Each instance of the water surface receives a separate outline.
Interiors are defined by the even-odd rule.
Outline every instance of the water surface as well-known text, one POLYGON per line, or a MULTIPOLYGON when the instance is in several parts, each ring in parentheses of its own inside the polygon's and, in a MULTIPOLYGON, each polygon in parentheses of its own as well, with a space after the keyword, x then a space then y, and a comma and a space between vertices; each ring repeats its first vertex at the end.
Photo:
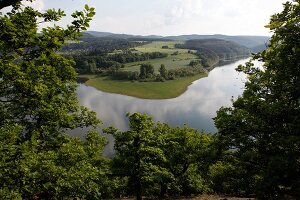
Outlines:
POLYGON ((214 125, 212 118, 216 116, 216 111, 222 106, 231 106, 231 98, 235 98, 242 94, 246 78, 245 74, 236 72, 235 69, 239 64, 245 63, 248 59, 244 59, 221 67, 217 67, 211 71, 207 77, 193 82, 188 88, 186 92, 177 98, 162 100, 148 100, 116 94, 102 92, 92 87, 89 87, 81 84, 77 91, 80 103, 85 106, 95 111, 104 124, 104 127, 111 125, 121 130, 128 130, 128 121, 126 117, 126 113, 131 112, 131 113, 136 112, 146 113, 152 116, 155 121, 165 122, 173 126, 181 126, 186 124, 190 127, 200 130, 213 133, 217 131, 214 125))

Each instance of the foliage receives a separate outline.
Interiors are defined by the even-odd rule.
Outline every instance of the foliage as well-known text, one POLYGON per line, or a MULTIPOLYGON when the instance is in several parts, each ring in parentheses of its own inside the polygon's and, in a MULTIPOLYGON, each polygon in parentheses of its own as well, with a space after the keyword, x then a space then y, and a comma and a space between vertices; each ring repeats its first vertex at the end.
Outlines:
POLYGON ((30 139, 31 135, 35 130, 40 139, 55 137, 62 128, 72 128, 91 125, 97 123, 94 113, 90 112, 85 108, 79 107, 75 92, 76 88, 76 74, 73 68, 73 62, 56 53, 57 50, 64 44, 67 39, 74 39, 78 34, 78 30, 85 29, 94 13, 92 8, 87 7, 84 12, 77 12, 73 14, 74 20, 72 25, 65 30, 57 26, 44 28, 40 34, 37 33, 37 17, 43 17, 44 21, 57 21, 64 15, 63 11, 48 10, 46 13, 41 13, 29 7, 22 8, 16 7, 12 11, 1 17, 0 50, 1 51, 0 58, 0 110, 2 114, 0 120, 0 125, 11 123, 19 123, 24 129, 23 135, 24 139, 30 139))
POLYGON ((206 172, 200 173, 198 165, 204 156, 208 156, 211 151, 211 146, 214 141, 213 135, 199 133, 193 129, 187 127, 179 128, 180 127, 172 128, 165 124, 155 124, 149 116, 138 113, 129 114, 130 131, 120 132, 113 128, 108 128, 104 131, 111 134, 115 137, 115 146, 116 154, 113 160, 113 175, 128 178, 127 192, 130 196, 133 192, 139 200, 142 195, 151 196, 159 196, 163 197, 168 194, 173 196, 182 195, 190 196, 199 194, 208 191, 208 182, 203 179, 206 172))
POLYGON ((100 37, 102 38, 92 36, 85 32, 84 31, 83 36, 79 38, 80 42, 76 42, 68 43, 63 46, 61 51, 64 53, 74 53, 82 55, 92 52, 102 51, 109 52, 113 51, 116 49, 124 50, 135 47, 136 46, 144 44, 142 43, 138 43, 133 41, 129 41, 125 39, 120 38, 104 37, 100 37))
MULTIPOLYGON (((0 9, 4 8, 5 7, 12 6, 16 6, 20 5, 21 1, 22 0, 2 0, 0 3, 0 9)), ((29 1, 31 0, 26 0, 29 1)))
POLYGON ((138 72, 124 71, 116 71, 111 74, 112 79, 119 80, 139 80, 139 74, 138 72))
MULTIPOLYGON (((238 59, 248 57, 250 54, 250 50, 244 46, 237 44, 237 43, 221 39, 207 38, 205 39, 198 39, 188 40, 183 44, 175 44, 176 48, 182 48, 195 50, 197 51, 196 55, 200 58, 199 63, 201 65, 206 68, 210 69, 212 68, 220 62, 225 61, 234 61, 238 59)), ((193 60, 190 62, 190 66, 198 65, 197 61, 193 60)), ((188 52, 193 54, 195 54, 191 51, 188 52)))
POLYGON ((190 67, 181 68, 167 71, 168 75, 167 73, 166 79, 173 80, 176 78, 182 77, 193 76, 199 74, 207 72, 201 67, 203 66, 188 66, 190 67))
POLYGON ((300 9, 299 0, 284 3, 284 10, 280 13, 273 15, 268 26, 274 33, 271 39, 268 49, 257 55, 253 58, 263 62, 262 69, 253 67, 253 63, 249 62, 244 66, 239 66, 238 70, 248 74, 249 80, 245 85, 245 90, 242 96, 233 102, 233 108, 221 108, 218 112, 215 123, 219 131, 218 135, 224 143, 224 147, 231 149, 240 161, 243 169, 247 171, 247 177, 252 177, 257 181, 255 192, 260 199, 299 199, 300 177, 299 169, 300 135, 300 92, 299 88, 300 82, 300 45, 299 29, 300 9))
POLYGON ((167 76, 167 71, 164 64, 161 64, 161 66, 159 70, 160 76, 164 78, 168 77, 167 76))
POLYGON ((135 53, 139 53, 139 54, 143 53, 160 52, 164 54, 168 54, 168 56, 162 58, 152 59, 144 61, 139 61, 128 63, 125 64, 125 68, 122 70, 129 71, 139 71, 139 68, 141 64, 145 64, 150 63, 154 66, 155 73, 159 73, 159 69, 161 66, 161 64, 164 64, 167 70, 181 68, 188 66, 188 65, 190 61, 198 58, 198 56, 194 54, 188 53, 189 49, 176 49, 174 48, 174 44, 181 41, 174 41, 164 42, 154 41, 150 43, 142 46, 135 47, 135 53), (160 47, 164 45, 168 45, 170 47, 167 49, 163 49, 160 47), (177 55, 171 55, 174 51, 178 51, 180 53, 177 55))
POLYGON ((106 143, 105 139, 94 132, 90 132, 86 137, 87 140, 85 142, 80 139, 71 137, 66 135, 62 135, 57 138, 56 147, 50 147, 34 137, 26 142, 20 143, 19 138, 22 128, 17 125, 7 125, 0 128, 0 144, 1 160, 0 164, 1 174, 0 173, 1 186, 0 197, 3 198, 13 197, 18 194, 19 197, 26 198, 43 198, 47 199, 52 198, 81 197, 79 198, 99 198, 109 194, 110 183, 106 175, 109 171, 107 160, 103 159, 102 154, 103 148, 106 143))
POLYGON ((141 82, 162 82, 166 80, 174 80, 177 78, 184 77, 193 76, 201 74, 205 74, 206 72, 201 65, 197 65, 191 66, 175 69, 166 70, 165 66, 162 64, 159 70, 159 74, 155 75, 154 70, 154 66, 151 64, 143 64, 141 65, 140 66, 140 71, 139 73, 135 71, 123 71, 119 70, 120 68, 121 67, 111 68, 108 70, 108 74, 113 78, 111 79, 120 80, 137 80, 141 82))
POLYGON ((30 7, 23 7, 19 4, 15 4, 11 11, 4 15, 0 15, 0 121, 0 199, 41 199, 88 198, 101 198, 110 193, 110 183, 106 174, 110 172, 108 166, 109 162, 102 157, 102 152, 106 142, 104 138, 92 131, 85 136, 86 141, 68 136, 64 132, 80 127, 95 127, 99 122, 94 113, 79 105, 76 96, 76 73, 73 67, 74 62, 56 53, 67 40, 77 39, 80 30, 85 30, 94 14, 94 10, 86 5, 84 11, 76 11, 72 16, 75 20, 66 29, 56 26, 44 28, 38 33, 38 23, 58 21, 65 15, 63 11, 51 9, 42 13, 30 7))
POLYGON ((186 127, 179 128, 181 127, 172 128, 166 124, 162 124, 158 123, 154 129, 155 134, 160 135, 163 142, 160 148, 163 150, 166 160, 165 162, 160 164, 169 172, 169 175, 160 181, 161 190, 160 195, 162 196, 167 193, 174 195, 181 195, 185 196, 196 195, 208 191, 208 186, 204 180, 204 176, 202 177, 205 173, 204 171, 199 172, 199 164, 205 155, 206 157, 208 151, 211 151, 210 147, 214 140, 212 135, 201 133, 193 129, 186 127))
POLYGON ((152 130, 153 128, 153 123, 150 117, 137 113, 131 114, 133 115, 128 114, 130 125, 130 131, 124 132, 119 132, 115 129, 111 128, 104 130, 108 133, 113 134, 115 141, 115 146, 116 154, 113 160, 114 165, 113 169, 115 174, 121 176, 125 176, 129 178, 129 182, 128 183, 129 189, 133 190, 138 200, 142 198, 142 194, 145 190, 145 186, 149 185, 157 179, 158 179, 166 173, 167 173, 163 168, 159 166, 159 163, 164 162, 165 158, 162 151, 159 147, 158 143, 160 140, 157 135, 154 134, 152 130))
POLYGON ((191 60, 189 64, 189 66, 194 66, 201 65, 201 61, 199 60, 191 60))
POLYGON ((239 58, 241 56, 247 56, 251 55, 249 49, 243 46, 236 43, 224 40, 218 39, 203 39, 201 40, 189 40, 182 46, 185 48, 204 51, 210 51, 217 55, 221 61, 222 60, 224 59, 226 60, 239 58))
POLYGON ((140 73, 139 75, 141 79, 152 78, 154 74, 154 66, 150 64, 142 64, 140 67, 140 73))
MULTIPOLYGON (((73 67, 74 63, 68 56, 57 53, 64 44, 79 37, 79 32, 86 29, 95 12, 93 8, 86 6, 84 11, 77 11, 71 16, 75 19, 66 29, 56 26, 45 28, 38 34, 38 23, 58 21, 65 15, 63 11, 51 9, 42 13, 30 7, 21 7, 20 1, 0 1, 0 8, 13 5, 11 12, 0 14, 0 193, 0 199, 101 199, 134 194, 140 200, 142 195, 149 196, 183 195, 188 196, 209 192, 242 195, 256 194, 259 199, 299 199, 300 177, 299 169, 300 125, 300 61, 300 30, 299 26, 300 10, 299 0, 286 3, 283 12, 272 16, 269 28, 274 32, 268 49, 253 57, 264 63, 262 69, 254 68, 251 61, 244 66, 239 66, 238 70, 250 75, 243 95, 233 102, 233 108, 220 108, 214 122, 219 130, 216 136, 198 132, 185 126, 173 128, 166 124, 156 123, 149 116, 138 113, 128 114, 130 130, 121 132, 111 127, 104 130, 114 136, 116 156, 111 160, 102 157, 102 153, 107 141, 93 129, 100 123, 94 113, 79 105, 76 96, 76 73, 73 67), (84 140, 68 136, 65 132, 82 127, 88 127, 84 140)), ((121 81, 121 87, 113 82, 108 82, 109 88, 125 89, 156 98, 170 98, 182 93, 191 80, 198 79, 204 71, 202 67, 210 67, 218 58, 225 59, 239 56, 238 50, 246 54, 246 50, 230 43, 220 47, 225 42, 220 40, 189 41, 185 44, 175 44, 175 42, 161 42, 158 48, 168 45, 162 52, 152 52, 134 53, 130 50, 108 55, 106 47, 110 45, 109 39, 103 48, 92 47, 79 53, 75 58, 82 67, 90 72, 97 72, 99 62, 110 68, 109 73, 120 79, 138 79, 161 80, 189 76, 193 77, 177 79, 180 81, 147 84, 137 82, 134 89, 127 81, 121 81), (168 70, 162 65, 157 76, 154 72, 154 66, 150 64, 141 64, 140 73, 120 71, 121 63, 142 59, 162 58, 174 52, 174 45, 181 48, 187 45, 198 51, 200 61, 191 62, 190 67, 168 70), (221 56, 220 51, 226 51, 221 56)), ((113 44, 127 47, 135 44, 129 42, 120 41, 113 44)), ((87 44, 75 43, 74 48, 83 48, 87 44)), ((180 49, 172 56, 176 57, 186 50, 180 49)), ((85 35, 85 41, 95 41, 90 37, 85 35)), ((146 44, 154 48, 158 43, 146 44)))
MULTIPOLYGON (((126 63, 141 61, 146 61, 151 59, 164 58, 168 56, 168 54, 159 52, 133 53, 132 50, 123 49, 121 53, 115 53, 110 50, 104 50, 100 51, 96 50, 95 51, 73 52, 68 51, 63 53, 68 57, 73 58, 76 64, 75 67, 78 73, 82 74, 89 73, 93 73, 109 72, 113 68, 121 66, 126 63)), ((115 47, 120 50, 121 50, 121 47, 115 47)))
POLYGON ((144 53, 140 52, 138 53, 134 53, 131 51, 124 51, 121 53, 117 53, 109 55, 108 59, 111 60, 121 63, 128 63, 132 62, 149 60, 151 59, 164 58, 168 56, 168 54, 159 52, 148 52, 144 53))

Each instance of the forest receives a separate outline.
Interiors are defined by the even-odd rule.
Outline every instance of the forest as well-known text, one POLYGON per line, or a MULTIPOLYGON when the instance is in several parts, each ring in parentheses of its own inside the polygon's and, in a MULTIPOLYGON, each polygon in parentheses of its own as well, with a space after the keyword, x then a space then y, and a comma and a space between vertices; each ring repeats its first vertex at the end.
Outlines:
MULTIPOLYGON (((265 200, 300 200, 300 71, 300 0, 292 0, 285 3, 282 12, 272 15, 268 27, 273 34, 266 50, 254 55, 250 61, 236 68, 249 76, 243 94, 233 101, 232 107, 220 107, 214 120, 218 132, 214 134, 197 131, 187 126, 175 127, 155 121, 146 114, 128 112, 129 130, 121 131, 113 127, 104 128, 94 112, 80 105, 76 95, 77 79, 76 58, 65 54, 71 49, 88 59, 90 51, 105 55, 106 61, 126 63, 128 59, 140 59, 164 57, 161 53, 146 53, 140 54, 124 51, 116 56, 106 52, 107 47, 114 48, 110 39, 98 50, 98 44, 93 42, 89 45, 81 42, 68 46, 70 41, 79 41, 82 32, 87 29, 95 13, 95 9, 86 5, 82 11, 76 11, 71 15, 73 20, 67 27, 49 26, 39 31, 38 27, 40 22, 58 22, 66 14, 62 10, 51 9, 44 11, 39 11, 29 6, 22 6, 19 0, 0 1, 0 9, 10 6, 10 11, 0 14, 0 180, 0 199, 115 199, 133 197, 138 200, 145 198, 162 198, 192 197, 202 194, 216 194, 265 200), (113 137, 115 154, 111 157, 103 157, 103 150, 109 141, 99 133, 104 133, 113 137), (74 129, 81 130, 84 139, 74 137, 69 134, 74 129), (254 67, 253 60, 258 60, 264 63, 262 69, 254 67), (79 51, 84 45, 88 53, 79 51)), ((224 42, 218 40, 192 41, 184 44, 200 52, 206 49, 207 42, 219 44, 224 42)), ((227 59, 238 52, 229 47, 204 54, 227 59), (220 56, 224 50, 232 54, 220 56)), ((153 74, 154 69, 149 65, 141 65, 139 75, 143 78, 153 74)), ((119 40, 114 44, 125 49, 135 47, 140 44, 119 40)), ((160 75, 167 77, 167 72, 162 65, 159 70, 160 75)), ((189 63, 191 68, 199 65, 201 60, 189 63)), ((238 49, 244 53, 246 49, 238 49)))
MULTIPOLYGON (((62 52, 73 59, 76 63, 77 72, 81 74, 102 73, 110 69, 125 68, 123 64, 141 61, 147 61, 151 62, 152 59, 163 58, 168 56, 168 54, 159 51, 145 52, 138 52, 133 48, 154 42, 152 41, 135 42, 131 39, 130 41, 125 39, 100 37, 101 38, 91 37, 87 40, 84 38, 89 34, 85 33, 85 37, 81 37, 81 42, 77 43, 72 43, 64 46, 62 52), (114 51, 118 50, 118 52, 114 51)), ((182 44, 175 44, 175 48, 184 49, 190 49, 190 53, 193 53, 192 50, 196 50, 195 55, 202 61, 198 63, 205 68, 212 69, 214 66, 223 61, 234 61, 239 59, 248 57, 250 54, 250 49, 232 42, 228 41, 213 39, 205 39, 201 40, 189 40, 182 44)), ((168 46, 162 46, 162 49, 168 49, 168 46)), ((176 56, 176 51, 172 54, 176 56)))
MULTIPOLYGON (((116 34, 112 35, 102 33, 92 32, 92 34, 88 32, 84 32, 77 42, 68 43, 62 47, 61 53, 74 60, 76 64, 75 67, 79 74, 99 74, 103 76, 109 75, 118 79, 119 76, 115 77, 114 74, 128 74, 127 79, 132 80, 132 76, 133 72, 128 72, 119 69, 126 67, 124 64, 131 63, 135 63, 141 61, 147 61, 151 64, 154 59, 164 58, 170 55, 178 55, 177 49, 187 49, 191 54, 195 54, 201 62, 196 63, 201 67, 211 70, 218 64, 227 61, 232 62, 239 59, 248 57, 250 54, 250 49, 246 47, 231 41, 227 41, 219 39, 210 39, 188 40, 183 43, 180 41, 172 48, 167 45, 170 39, 164 38, 157 38, 139 37, 119 35, 116 34), (145 47, 145 45, 159 41, 166 42, 160 48, 150 49, 146 52, 136 51, 136 47, 141 48, 145 47), (175 49, 173 53, 169 54, 160 49, 175 49)), ((186 70, 184 65, 180 70, 186 70)), ((195 66, 194 60, 191 60, 195 66)), ((170 73, 175 74, 172 71, 170 73)))

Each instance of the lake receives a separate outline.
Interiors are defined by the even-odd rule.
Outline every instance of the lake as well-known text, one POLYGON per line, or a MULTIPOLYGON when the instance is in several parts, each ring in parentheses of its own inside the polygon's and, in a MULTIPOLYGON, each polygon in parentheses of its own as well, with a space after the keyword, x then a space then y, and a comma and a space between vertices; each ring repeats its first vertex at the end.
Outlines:
POLYGON ((121 130, 128 130, 128 121, 125 114, 129 112, 131 113, 135 112, 146 113, 151 116, 152 116, 155 121, 165 122, 173 126, 181 126, 185 124, 192 128, 205 131, 206 132, 215 133, 217 130, 214 125, 212 118, 216 116, 216 111, 222 106, 229 106, 232 104, 231 99, 236 99, 243 91, 246 78, 245 74, 236 72, 235 69, 239 64, 243 64, 250 59, 245 59, 213 69, 206 78, 203 78, 193 82, 188 88, 186 92, 177 98, 162 100, 150 100, 140 99, 133 97, 116 94, 102 92, 92 87, 89 87, 82 84, 78 88, 77 92, 80 104, 85 106, 96 112, 98 117, 102 120, 104 128, 111 125, 121 130))

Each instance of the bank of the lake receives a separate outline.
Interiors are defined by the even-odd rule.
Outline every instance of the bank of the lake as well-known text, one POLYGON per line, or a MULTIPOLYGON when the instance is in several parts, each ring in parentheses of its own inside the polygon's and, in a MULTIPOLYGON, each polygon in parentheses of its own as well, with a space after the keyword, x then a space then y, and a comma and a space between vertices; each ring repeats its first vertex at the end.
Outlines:
POLYGON ((143 99, 168 99, 177 97, 184 93, 187 89, 190 84, 194 81, 204 77, 208 77, 206 73, 202 73, 194 76, 186 77, 182 77, 175 80, 170 80, 162 82, 144 82, 125 80, 113 80, 108 77, 101 77, 91 78, 85 82, 85 85, 93 87, 105 92, 119 94, 136 97, 143 99))
MULTIPOLYGON (((244 89, 244 85, 247 78, 245 74, 237 72, 235 69, 238 65, 243 64, 250 59, 245 59, 221 67, 217 67, 211 71, 209 73, 208 77, 201 78, 193 82, 183 94, 176 98, 157 100, 142 99, 124 95, 104 92, 93 87, 88 86, 84 84, 79 85, 77 92, 80 103, 85 106, 96 112, 103 123, 103 127, 113 126, 123 131, 128 130, 128 119, 125 115, 129 112, 131 113, 138 112, 147 114, 153 117, 153 120, 169 124, 175 127, 185 124, 200 131, 202 130, 213 133, 217 131, 212 118, 216 116, 216 111, 223 106, 227 107, 232 105, 231 99, 236 98, 241 95, 244 89)), ((259 66, 256 62, 255 66, 259 66)), ((80 135, 80 131, 78 131, 78 135, 80 135)))

